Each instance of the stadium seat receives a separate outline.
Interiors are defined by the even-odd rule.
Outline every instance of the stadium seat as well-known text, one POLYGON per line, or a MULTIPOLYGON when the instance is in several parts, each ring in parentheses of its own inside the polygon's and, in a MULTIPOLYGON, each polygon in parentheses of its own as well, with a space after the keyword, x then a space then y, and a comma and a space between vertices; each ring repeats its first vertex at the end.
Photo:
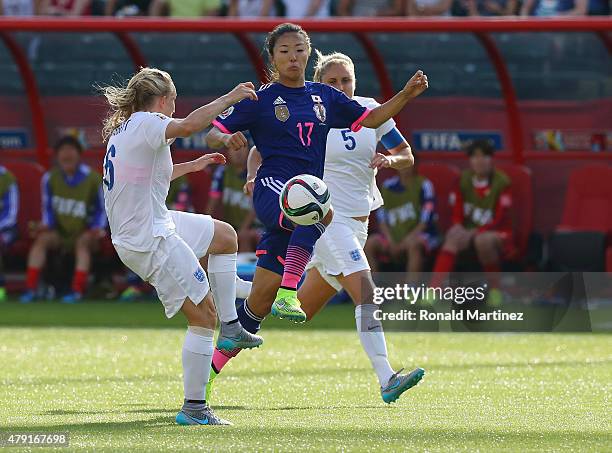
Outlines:
POLYGON ((497 168, 504 172, 512 181, 511 189, 513 201, 512 216, 518 254, 517 258, 521 258, 525 256, 530 234, 533 228, 533 195, 531 170, 524 166, 507 163, 498 163, 497 168))
POLYGON ((549 244, 549 266, 552 270, 575 271, 595 271, 612 270, 612 246, 608 245, 612 228, 612 167, 604 165, 588 165, 572 171, 569 180, 561 223, 550 237, 549 244))
POLYGON ((452 209, 449 202, 450 192, 455 189, 457 184, 460 173, 459 169, 453 166, 435 163, 420 163, 417 168, 419 173, 428 178, 434 186, 436 195, 438 219, 438 223, 442 232, 445 232, 451 226, 452 214, 452 209))
POLYGON ((43 167, 36 163, 21 161, 3 162, 3 165, 16 176, 20 194, 20 201, 18 219, 18 228, 19 236, 17 240, 10 249, 10 253, 23 258, 27 255, 31 244, 30 229, 30 223, 40 221, 41 217, 41 202, 40 181, 44 172, 43 167))
POLYGON ((561 223, 556 230, 563 231, 598 231, 608 234, 612 232, 612 167, 605 165, 588 165, 573 171, 570 176, 567 189, 564 208, 561 223))

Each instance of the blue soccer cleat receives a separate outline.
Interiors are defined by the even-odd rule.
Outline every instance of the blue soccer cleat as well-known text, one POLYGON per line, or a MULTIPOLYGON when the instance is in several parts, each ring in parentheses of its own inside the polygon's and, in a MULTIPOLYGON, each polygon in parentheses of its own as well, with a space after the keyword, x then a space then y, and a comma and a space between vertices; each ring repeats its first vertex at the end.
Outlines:
POLYGON ((396 373, 392 375, 385 387, 381 387, 381 395, 384 402, 389 404, 397 400, 404 392, 418 384, 425 374, 425 370, 421 368, 417 368, 407 375, 402 375, 400 374, 403 369, 401 369, 396 373))
POLYGON ((62 297, 61 302, 67 304, 75 304, 81 301, 82 299, 82 294, 77 292, 71 292, 62 297))
POLYGON ((26 304, 31 303, 38 299, 38 298, 35 292, 30 290, 27 290, 21 295, 19 300, 21 304, 26 304))
POLYGON ((185 426, 194 425, 232 425, 232 423, 215 415, 209 406, 205 406, 204 409, 196 413, 188 413, 182 410, 178 413, 175 420, 177 424, 185 426))

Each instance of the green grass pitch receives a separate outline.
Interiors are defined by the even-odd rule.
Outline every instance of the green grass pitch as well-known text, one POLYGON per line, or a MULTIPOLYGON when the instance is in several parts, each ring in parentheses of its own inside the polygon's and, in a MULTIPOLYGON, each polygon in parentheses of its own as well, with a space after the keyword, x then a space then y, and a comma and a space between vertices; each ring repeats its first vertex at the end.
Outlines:
POLYGON ((218 414, 236 424, 232 427, 179 427, 172 423, 182 399, 180 350, 184 334, 181 320, 165 321, 158 304, 130 304, 88 303, 73 307, 47 303, 24 306, 11 302, 0 306, 0 431, 61 431, 70 433, 70 451, 150 452, 155 451, 469 451, 611 451, 612 334, 513 334, 387 333, 389 353, 393 366, 421 366, 428 370, 424 380, 390 407, 381 401, 377 382, 353 328, 353 314, 350 306, 329 307, 316 323, 307 327, 267 321, 262 332, 267 343, 258 350, 244 352, 226 368, 216 383, 213 404, 218 414))

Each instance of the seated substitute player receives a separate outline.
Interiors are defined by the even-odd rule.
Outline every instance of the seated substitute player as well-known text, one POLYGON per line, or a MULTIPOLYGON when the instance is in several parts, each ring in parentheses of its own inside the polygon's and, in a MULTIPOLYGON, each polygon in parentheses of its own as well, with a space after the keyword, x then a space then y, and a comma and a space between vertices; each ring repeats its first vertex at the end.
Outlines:
POLYGON ((46 263, 48 251, 56 251, 75 254, 75 267, 70 292, 61 299, 64 303, 74 303, 81 300, 86 288, 91 262, 91 256, 99 247, 99 239, 106 234, 107 219, 104 211, 101 187, 100 175, 81 161, 82 146, 76 138, 66 135, 58 141, 54 148, 56 165, 44 175, 41 182, 42 200, 42 219, 37 236, 29 252, 27 266, 26 284, 27 290, 21 297, 21 303, 29 303, 39 297, 38 288, 40 273, 46 263))
MULTIPOLYGON (((431 287, 440 287, 448 275, 454 268, 458 253, 473 248, 485 272, 496 273, 500 271, 500 264, 502 257, 512 254, 515 249, 512 232, 513 228, 511 214, 512 199, 510 186, 511 182, 507 175, 494 167, 493 160, 494 148, 488 141, 478 140, 466 146, 466 152, 469 157, 469 168, 461 174, 458 188, 450 194, 453 207, 453 224, 447 233, 440 253, 437 258, 433 271, 431 287)), ((501 294, 497 288, 497 281, 491 281, 489 285, 493 288, 489 293, 488 304, 497 305, 501 302, 501 294)))
MULTIPOLYGON (((388 361, 386 344, 381 322, 375 319, 374 315, 378 307, 371 301, 375 286, 363 248, 367 238, 369 213, 383 204, 381 196, 376 185, 376 173, 379 168, 406 168, 411 166, 414 160, 409 145, 396 127, 393 119, 389 119, 376 129, 363 128, 356 132, 349 129, 331 129, 327 137, 324 179, 330 192, 334 215, 330 224, 315 245, 313 257, 307 267, 306 279, 298 290, 298 297, 309 321, 343 287, 354 301, 356 325, 362 346, 369 358, 378 378, 383 400, 388 403, 395 401, 401 394, 415 385, 422 379, 425 370, 418 368, 408 374, 395 373, 388 361), (375 151, 379 142, 390 152, 390 156, 375 151)), ((366 108, 373 109, 379 105, 374 99, 354 96, 355 82, 354 64, 348 56, 340 53, 324 55, 317 51, 314 80, 336 88, 366 108)), ((210 394, 213 380, 236 351, 224 351, 216 350, 213 359, 213 368, 207 390, 210 394)), ((249 179, 244 191, 251 192, 255 183, 254 177, 261 162, 261 155, 254 147, 249 157, 249 179)))
POLYGON ((381 255, 388 256, 393 262, 405 263, 407 281, 413 283, 419 282, 420 274, 423 270, 425 255, 432 252, 439 246, 440 240, 435 220, 435 196, 434 187, 430 180, 418 174, 417 165, 398 170, 398 175, 384 181, 381 189, 384 205, 377 212, 379 232, 369 236, 365 249, 373 273, 378 271, 377 257, 381 255))
POLYGON ((208 154, 189 162, 173 165, 169 144, 177 137, 187 137, 205 128, 222 111, 244 98, 257 99, 253 85, 249 83, 240 84, 229 93, 207 105, 196 109, 183 119, 173 119, 177 93, 169 73, 152 68, 143 68, 131 78, 126 87, 108 86, 102 90, 112 110, 103 127, 107 150, 104 162, 104 201, 109 220, 112 242, 122 262, 155 288, 169 318, 181 310, 187 319, 188 327, 182 351, 185 401, 175 420, 180 425, 211 425, 230 424, 215 415, 205 403, 204 388, 208 380, 213 350, 213 339, 216 322, 212 293, 221 324, 217 346, 222 349, 257 347, 262 344, 262 338, 245 331, 237 319, 235 301, 237 239, 233 227, 209 216, 168 210, 165 204, 171 180, 192 172, 200 171, 212 163, 225 163, 225 157, 219 153, 208 154), (199 260, 209 253, 210 284, 199 260))
POLYGON ((254 252, 260 235, 254 225, 256 218, 250 197, 243 192, 243 187, 246 181, 247 173, 247 163, 248 147, 243 148, 227 154, 229 165, 217 167, 214 173, 209 196, 209 201, 206 214, 213 215, 221 203, 224 221, 232 225, 238 234, 238 240, 239 252, 254 252))
POLYGON ((4 272, 2 255, 15 239, 17 235, 17 219, 19 207, 19 192, 16 180, 13 174, 4 167, 0 165, 0 302, 4 302, 7 296, 6 293, 4 272))

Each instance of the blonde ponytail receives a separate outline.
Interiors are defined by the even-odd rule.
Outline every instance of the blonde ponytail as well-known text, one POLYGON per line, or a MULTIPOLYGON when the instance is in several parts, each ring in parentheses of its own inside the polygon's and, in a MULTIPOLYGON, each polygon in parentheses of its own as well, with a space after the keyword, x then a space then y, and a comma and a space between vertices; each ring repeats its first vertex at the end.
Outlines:
POLYGON ((342 64, 354 74, 354 63, 350 57, 340 52, 335 52, 325 55, 318 50, 315 49, 315 53, 316 59, 314 67, 315 71, 314 72, 313 81, 318 82, 322 82, 324 74, 330 65, 335 64, 342 64))
POLYGON ((158 69, 148 68, 141 68, 129 81, 125 87, 121 86, 112 86, 98 87, 106 99, 110 107, 108 115, 103 122, 103 126, 102 135, 105 142, 117 127, 125 121, 135 112, 144 110, 150 107, 153 103, 156 97, 170 95, 175 89, 171 76, 166 72, 158 69))

